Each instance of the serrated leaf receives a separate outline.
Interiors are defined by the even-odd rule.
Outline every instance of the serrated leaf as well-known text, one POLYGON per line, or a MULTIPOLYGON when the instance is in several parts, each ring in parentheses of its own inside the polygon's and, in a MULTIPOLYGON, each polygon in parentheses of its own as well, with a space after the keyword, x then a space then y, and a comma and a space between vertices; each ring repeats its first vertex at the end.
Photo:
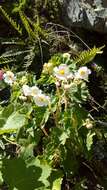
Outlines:
POLYGON ((15 131, 23 126, 24 126, 26 120, 26 116, 24 114, 20 114, 17 110, 17 112, 13 112, 7 119, 5 122, 5 123, 1 129, 0 127, 0 134, 7 133, 9 133, 15 131))
POLYGON ((89 131, 88 135, 87 133, 86 146, 88 151, 92 150, 91 149, 91 147, 93 143, 93 137, 95 134, 95 132, 91 133, 91 131, 89 131))

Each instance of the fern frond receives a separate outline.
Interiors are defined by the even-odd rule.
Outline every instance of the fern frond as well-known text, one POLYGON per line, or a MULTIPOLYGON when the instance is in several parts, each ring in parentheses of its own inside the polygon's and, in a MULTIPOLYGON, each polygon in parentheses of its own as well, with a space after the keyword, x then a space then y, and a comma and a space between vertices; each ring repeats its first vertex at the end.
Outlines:
POLYGON ((14 9, 11 11, 15 13, 18 12, 19 12, 19 10, 21 10, 25 8, 27 4, 27 0, 22 0, 17 3, 14 3, 14 9))
POLYGON ((19 13, 21 20, 28 34, 31 39, 35 39, 36 37, 36 35, 33 31, 30 25, 26 15, 24 14, 25 13, 20 10, 19 13))
POLYGON ((30 50, 26 50, 22 51, 21 50, 19 51, 18 52, 16 48, 15 50, 11 50, 7 51, 6 52, 1 55, 3 56, 0 56, 0 64, 7 64, 16 62, 17 63, 19 59, 20 56, 22 56, 23 60, 26 55, 27 53, 28 55, 30 50))
POLYGON ((29 52, 29 50, 19 51, 17 51, 17 48, 15 51, 11 50, 3 54, 2 55, 3 58, 6 58, 15 57, 29 52))
POLYGON ((6 40, 6 37, 4 38, 1 37, 0 40, 0 44, 3 45, 9 46, 12 45, 21 46, 25 46, 26 45, 25 42, 18 38, 7 38, 6 40))
POLYGON ((100 50, 106 46, 103 46, 99 48, 94 47, 91 49, 90 50, 81 52, 78 57, 75 58, 74 61, 75 64, 85 65, 87 63, 91 62, 94 58, 96 55, 96 54, 100 54, 104 52, 100 50))
POLYGON ((40 27, 40 22, 38 22, 38 16, 37 18, 37 22, 33 22, 28 16, 27 19, 31 26, 33 27, 34 31, 34 32, 37 37, 41 35, 44 37, 47 37, 47 31, 40 27))
POLYGON ((17 29, 17 31, 21 36, 22 34, 22 29, 19 24, 16 23, 7 13, 2 7, 1 5, 0 7, 0 11, 1 11, 3 15, 14 28, 16 31, 17 29))
POLYGON ((11 59, 0 56, 0 65, 3 64, 8 64, 14 62, 15 62, 15 61, 14 57, 13 59, 11 59))
POLYGON ((31 46, 30 48, 29 46, 29 52, 24 58, 24 63, 25 61, 24 67, 27 68, 31 65, 32 65, 33 62, 35 58, 35 46, 31 46))

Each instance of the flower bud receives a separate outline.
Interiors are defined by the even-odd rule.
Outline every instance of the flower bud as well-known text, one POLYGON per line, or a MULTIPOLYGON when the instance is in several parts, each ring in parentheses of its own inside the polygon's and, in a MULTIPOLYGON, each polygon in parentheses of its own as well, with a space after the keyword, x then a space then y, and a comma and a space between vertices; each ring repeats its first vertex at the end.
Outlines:
POLYGON ((70 89, 71 85, 72 84, 65 84, 64 87, 65 91, 66 90, 70 89))
POLYGON ((20 98, 19 99, 24 101, 28 100, 26 99, 28 98, 22 95, 18 97, 20 98))
POLYGON ((63 57, 66 58, 70 59, 70 54, 68 53, 63 53, 63 57))
POLYGON ((91 123, 90 123, 86 125, 87 130, 88 129, 92 129, 93 128, 93 124, 91 123))
POLYGON ((88 118, 87 118, 84 124, 87 129, 92 129, 93 127, 93 122, 88 118))
POLYGON ((46 73, 44 72, 48 73, 46 72, 51 72, 53 68, 53 64, 50 62, 46 63, 43 65, 43 72, 46 73))

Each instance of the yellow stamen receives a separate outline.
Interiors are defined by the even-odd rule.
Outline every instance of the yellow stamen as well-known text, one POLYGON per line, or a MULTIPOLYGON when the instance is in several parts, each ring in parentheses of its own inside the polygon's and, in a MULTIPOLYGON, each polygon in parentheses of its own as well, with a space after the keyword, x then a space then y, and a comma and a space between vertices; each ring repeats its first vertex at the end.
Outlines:
POLYGON ((14 76, 9 75, 9 79, 11 79, 12 81, 13 77, 14 76))
POLYGON ((85 75, 85 71, 80 71, 80 75, 82 76, 85 75))
POLYGON ((64 75, 65 73, 64 69, 63 69, 59 71, 59 74, 64 75))
POLYGON ((42 102, 44 102, 45 99, 43 97, 39 97, 39 100, 42 102))

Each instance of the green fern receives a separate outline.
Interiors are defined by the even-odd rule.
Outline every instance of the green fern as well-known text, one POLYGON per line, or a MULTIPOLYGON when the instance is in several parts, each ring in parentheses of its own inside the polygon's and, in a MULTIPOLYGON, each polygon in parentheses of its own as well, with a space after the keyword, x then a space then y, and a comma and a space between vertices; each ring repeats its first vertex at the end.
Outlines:
POLYGON ((12 45, 19 46, 26 46, 25 42, 23 41, 21 41, 23 40, 16 37, 10 38, 5 38, 7 37, 4 38, 0 37, 0 43, 1 45, 10 46, 14 46, 12 45))
POLYGON ((36 35, 33 31, 29 23, 29 20, 28 20, 26 15, 25 15, 23 11, 20 10, 19 13, 21 20, 30 38, 30 39, 34 40, 36 37, 36 35))
POLYGON ((0 11, 1 11, 3 15, 14 28, 16 31, 17 29, 17 31, 21 36, 22 34, 22 29, 19 24, 16 23, 7 13, 2 7, 1 5, 0 7, 0 11))
POLYGON ((1 56, 0 57, 0 65, 4 64, 8 64, 16 61, 15 60, 14 58, 8 58, 1 56))
POLYGON ((99 48, 94 47, 91 49, 87 51, 84 51, 79 54, 79 56, 74 59, 74 63, 77 64, 84 65, 92 61, 96 55, 96 54, 100 54, 104 51, 101 51, 103 47, 104 48, 106 46, 103 46, 99 48))
POLYGON ((11 57, 20 56, 21 55, 29 52, 29 50, 17 51, 17 48, 16 50, 12 50, 5 52, 7 53, 2 54, 2 57, 7 58, 11 57))
POLYGON ((17 63, 19 59, 20 55, 21 56, 23 60, 25 56, 30 53, 30 50, 29 49, 23 50, 18 50, 17 48, 14 50, 7 51, 3 54, 2 55, 1 57, 0 55, 0 64, 4 64, 15 63, 13 62, 17 63))
POLYGON ((39 18, 37 15, 37 21, 35 22, 33 22, 28 16, 27 19, 29 23, 32 27, 36 36, 38 37, 38 34, 40 36, 41 35, 45 37, 46 35, 47 37, 47 32, 42 28, 40 26, 39 18))
POLYGON ((27 0, 19 0, 19 2, 18 3, 14 3, 14 9, 11 11, 14 13, 19 12, 19 10, 24 10, 27 4, 27 0))
POLYGON ((35 53, 36 55, 35 50, 35 46, 31 46, 30 48, 29 46, 29 53, 27 53, 27 54, 24 58, 24 64, 25 62, 24 67, 27 68, 31 65, 32 65, 33 62, 35 58, 35 53))

